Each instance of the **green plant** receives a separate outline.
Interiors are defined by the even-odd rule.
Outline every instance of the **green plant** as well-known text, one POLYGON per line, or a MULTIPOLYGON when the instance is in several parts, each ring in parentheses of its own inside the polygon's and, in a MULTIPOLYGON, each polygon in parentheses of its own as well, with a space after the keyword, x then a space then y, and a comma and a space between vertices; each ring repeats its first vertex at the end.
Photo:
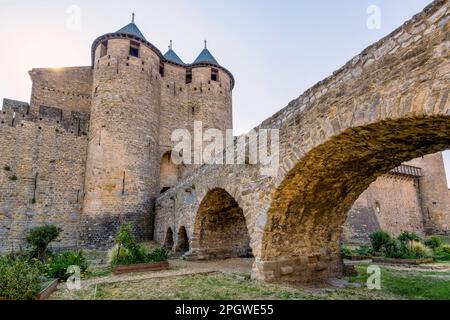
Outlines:
POLYGON ((344 258, 349 258, 353 256, 353 252, 352 251, 348 246, 344 245, 341 248, 341 253, 344 258))
POLYGON ((402 242, 397 239, 391 239, 385 243, 382 248, 381 251, 385 257, 389 258, 393 258, 397 259, 402 258, 407 258, 408 256, 408 250, 406 247, 402 242))
POLYGON ((396 238, 400 241, 405 244, 409 242, 414 241, 419 242, 420 240, 420 239, 417 234, 413 232, 404 231, 396 238))
POLYGON ((371 245, 374 252, 381 252, 383 247, 388 243, 390 242, 391 238, 391 237, 387 232, 380 230, 373 232, 370 236, 371 245))
POLYGON ((429 239, 425 240, 424 244, 430 248, 434 250, 438 249, 442 244, 442 239, 437 236, 431 236, 429 239))
POLYGON ((450 245, 448 244, 442 244, 440 247, 435 250, 435 254, 434 257, 439 260, 446 261, 450 261, 450 245))
POLYGON ((150 253, 148 259, 153 262, 158 262, 167 261, 170 255, 170 251, 168 249, 164 248, 157 248, 150 253))
POLYGON ((16 175, 12 175, 14 176, 10 176, 9 179, 12 181, 17 181, 18 179, 16 175))
POLYGON ((32 300, 36 298, 36 294, 40 291, 40 279, 41 269, 39 263, 33 263, 27 260, 20 259, 12 255, 5 257, 0 257, 0 297, 13 300, 32 300))
POLYGON ((389 258, 400 259, 419 259, 433 256, 432 255, 432 250, 420 242, 416 241, 410 241, 406 243, 401 241, 397 239, 392 239, 387 243, 386 243, 383 249, 383 253, 385 257, 389 258))
POLYGON ((431 257, 433 253, 432 250, 425 245, 420 242, 416 241, 410 241, 408 249, 409 247, 410 252, 409 256, 414 259, 417 259, 431 257))
POLYGON ((450 245, 448 244, 442 244, 439 248, 440 251, 445 253, 450 254, 450 245))
POLYGON ((49 243, 56 239, 59 235, 62 229, 54 225, 42 225, 44 226, 39 226, 31 229, 28 234, 26 239, 29 244, 32 245, 35 256, 40 260, 43 261, 47 258, 47 250, 49 243))
POLYGON ((112 264, 122 264, 126 265, 133 264, 143 263, 147 262, 147 256, 145 250, 142 246, 137 243, 131 232, 131 225, 127 224, 122 226, 118 234, 116 240, 117 245, 118 243, 117 256, 113 257, 112 264))
POLYGON ((355 249, 356 254, 360 256, 370 256, 372 253, 372 248, 366 245, 363 245, 355 249))
POLYGON ((131 225, 125 225, 121 227, 116 239, 117 247, 111 252, 112 256, 111 263, 113 265, 126 265, 143 263, 152 262, 156 262, 165 261, 169 258, 170 251, 163 248, 158 248, 150 253, 146 253, 145 249, 142 245, 138 244, 134 238, 131 233, 131 225))
POLYGON ((82 274, 87 270, 88 266, 87 260, 84 256, 82 251, 68 251, 56 255, 52 258, 46 263, 46 276, 52 278, 56 278, 60 280, 66 280, 71 274, 67 272, 68 266, 78 266, 82 274))

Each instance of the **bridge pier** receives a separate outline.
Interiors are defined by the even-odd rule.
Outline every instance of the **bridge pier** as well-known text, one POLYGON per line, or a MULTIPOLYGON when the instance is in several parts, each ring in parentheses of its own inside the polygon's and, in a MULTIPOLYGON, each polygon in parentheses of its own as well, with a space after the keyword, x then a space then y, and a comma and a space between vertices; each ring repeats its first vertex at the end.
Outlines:
POLYGON ((252 270, 252 279, 268 282, 296 282, 305 283, 325 281, 331 278, 339 278, 343 276, 343 263, 340 254, 330 255, 325 253, 320 254, 300 256, 284 257, 271 260, 262 260, 256 257, 252 270))

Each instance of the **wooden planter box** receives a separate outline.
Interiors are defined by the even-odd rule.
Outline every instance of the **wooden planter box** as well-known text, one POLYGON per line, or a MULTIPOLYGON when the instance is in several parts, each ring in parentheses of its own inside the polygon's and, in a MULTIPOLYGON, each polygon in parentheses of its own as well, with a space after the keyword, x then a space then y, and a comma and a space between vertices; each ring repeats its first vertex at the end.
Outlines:
POLYGON ((394 264, 403 264, 416 265, 428 263, 432 263, 434 260, 434 258, 414 259, 397 259, 378 257, 373 257, 373 262, 379 263, 394 264))
POLYGON ((112 269, 112 273, 115 275, 127 273, 141 272, 154 271, 168 270, 170 266, 168 261, 163 261, 165 262, 156 262, 139 264, 131 265, 122 265, 114 266, 112 269))
POLYGON ((343 258, 349 260, 354 261, 358 261, 369 260, 373 258, 370 256, 351 256, 349 257, 345 257, 343 258))
POLYGON ((37 300, 44 300, 48 298, 57 288, 58 284, 58 279, 54 279, 44 283, 41 291, 37 294, 36 299, 37 300))

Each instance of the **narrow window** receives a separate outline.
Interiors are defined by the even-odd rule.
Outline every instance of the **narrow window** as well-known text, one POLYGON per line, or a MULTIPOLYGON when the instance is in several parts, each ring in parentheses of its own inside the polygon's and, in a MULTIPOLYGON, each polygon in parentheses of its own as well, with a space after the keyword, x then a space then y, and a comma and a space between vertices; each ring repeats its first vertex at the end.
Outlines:
POLYGON ((211 71, 211 80, 214 81, 219 81, 219 71, 216 69, 212 68, 211 71))
POLYGON ((164 77, 164 63, 161 62, 160 65, 159 72, 162 77, 164 77))
POLYGON ((107 55, 108 47, 108 41, 105 41, 101 43, 100 54, 100 58, 105 56, 107 55))
POLYGON ((139 54, 140 44, 136 42, 132 41, 130 43, 130 53, 129 51, 130 56, 137 57, 139 57, 139 54))
POLYGON ((193 70, 189 69, 187 70, 186 71, 186 84, 188 84, 192 83, 192 71, 193 70))

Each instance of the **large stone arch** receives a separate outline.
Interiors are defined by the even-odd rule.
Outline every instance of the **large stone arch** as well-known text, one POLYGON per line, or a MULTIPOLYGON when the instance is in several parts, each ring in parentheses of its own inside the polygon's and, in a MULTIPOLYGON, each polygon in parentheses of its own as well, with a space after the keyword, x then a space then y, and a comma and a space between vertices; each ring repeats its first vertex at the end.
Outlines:
POLYGON ((424 155, 444 150, 450 147, 450 116, 438 116, 436 117, 421 117, 382 121, 374 124, 350 129, 318 146, 305 155, 287 174, 285 179, 276 190, 268 214, 268 219, 263 240, 261 256, 261 274, 269 280, 276 279, 306 281, 337 276, 342 274, 342 264, 340 254, 340 245, 341 227, 345 221, 348 211, 359 196, 377 177, 390 171, 402 163, 424 155))
POLYGON ((234 198, 225 189, 219 188, 214 188, 207 193, 199 205, 193 228, 192 251, 192 256, 203 259, 220 258, 246 257, 250 255, 251 251, 250 246, 250 238, 245 217, 242 209, 234 198))

